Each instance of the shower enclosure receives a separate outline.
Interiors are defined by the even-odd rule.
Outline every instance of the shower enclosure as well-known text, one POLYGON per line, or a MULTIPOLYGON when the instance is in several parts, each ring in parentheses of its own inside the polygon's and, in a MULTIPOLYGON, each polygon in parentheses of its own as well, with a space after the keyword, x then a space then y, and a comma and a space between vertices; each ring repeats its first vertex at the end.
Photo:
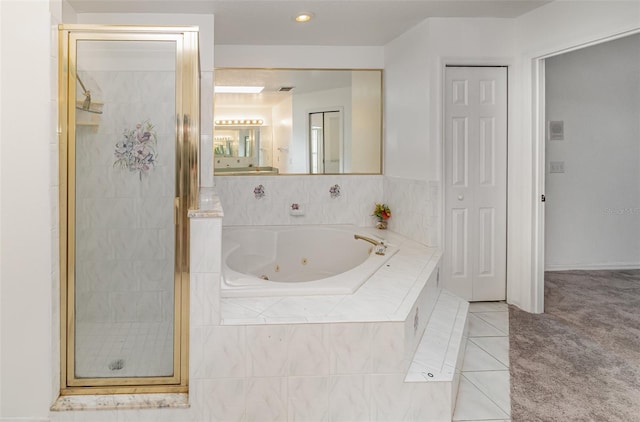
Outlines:
POLYGON ((188 383, 188 230, 187 209, 194 205, 198 183, 197 164, 199 120, 198 31, 196 27, 149 27, 62 25, 59 30, 60 48, 60 109, 61 319, 61 394, 174 391, 186 391, 188 383))

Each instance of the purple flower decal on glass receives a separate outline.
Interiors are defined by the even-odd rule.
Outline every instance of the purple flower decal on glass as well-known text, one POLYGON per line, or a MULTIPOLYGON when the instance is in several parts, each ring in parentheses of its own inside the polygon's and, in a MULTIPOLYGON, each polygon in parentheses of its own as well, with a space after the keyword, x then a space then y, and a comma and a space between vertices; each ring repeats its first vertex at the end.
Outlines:
POLYGON ((336 184, 331 187, 330 186, 329 194, 330 192, 330 197, 333 199, 337 198, 341 196, 340 187, 338 184, 336 184))
POLYGON ((253 192, 256 199, 260 199, 264 197, 265 195, 265 193, 264 186, 261 184, 254 188, 253 192))
POLYGON ((155 148, 157 141, 157 137, 152 124, 147 120, 136 125, 135 129, 131 130, 127 129, 123 131, 123 139, 115 144, 115 150, 114 154, 116 158, 113 166, 123 169, 127 169, 132 172, 138 172, 141 181, 142 175, 147 173, 151 168, 155 166, 157 155, 155 148))

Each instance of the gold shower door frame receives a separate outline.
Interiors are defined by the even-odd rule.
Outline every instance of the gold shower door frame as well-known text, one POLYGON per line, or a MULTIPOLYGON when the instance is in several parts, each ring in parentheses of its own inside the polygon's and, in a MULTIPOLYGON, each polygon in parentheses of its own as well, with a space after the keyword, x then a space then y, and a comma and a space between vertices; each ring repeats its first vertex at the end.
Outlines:
POLYGON ((64 24, 59 26, 59 109, 60 245, 60 276, 61 331, 60 353, 61 395, 172 392, 188 392, 189 316, 189 223, 187 215, 188 208, 195 208, 199 186, 197 163, 199 146, 199 77, 198 26, 173 27, 98 25, 70 25, 64 24), (174 262, 174 313, 173 376, 147 377, 77 378, 75 374, 75 255, 76 169, 76 47, 78 41, 174 41, 176 48, 175 90, 176 160, 174 212, 175 253, 174 262))

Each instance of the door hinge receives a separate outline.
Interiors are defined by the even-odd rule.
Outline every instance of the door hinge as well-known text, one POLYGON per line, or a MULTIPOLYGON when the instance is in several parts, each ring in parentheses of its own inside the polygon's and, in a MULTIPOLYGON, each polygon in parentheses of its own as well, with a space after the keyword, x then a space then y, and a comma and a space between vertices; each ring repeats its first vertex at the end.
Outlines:
POLYGON ((541 196, 541 202, 546 202, 546 198, 544 194, 542 195, 541 196))

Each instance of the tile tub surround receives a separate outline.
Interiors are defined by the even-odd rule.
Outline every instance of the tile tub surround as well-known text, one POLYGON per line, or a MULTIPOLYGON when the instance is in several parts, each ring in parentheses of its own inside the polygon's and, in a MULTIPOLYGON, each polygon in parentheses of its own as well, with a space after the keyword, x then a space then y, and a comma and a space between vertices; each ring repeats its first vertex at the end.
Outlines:
MULTIPOLYGON (((438 249, 427 247, 389 230, 380 230, 370 227, 359 227, 358 231, 383 239, 386 244, 396 246, 399 250, 352 295, 298 296, 239 298, 225 298, 221 300, 221 325, 262 325, 266 324, 384 322, 405 322, 410 315, 425 288, 437 299, 439 292, 439 282, 438 265, 441 255, 438 249)), ((418 318, 426 322, 435 303, 433 297, 427 300, 418 313, 418 318)))
MULTIPOLYGON (((259 415, 266 420, 451 420, 455 398, 454 379, 406 383, 405 378, 432 311, 441 299, 438 268, 440 252, 392 232, 368 228, 369 234, 383 236, 388 243, 399 245, 399 251, 353 295, 342 296, 227 298, 221 300, 221 325, 205 327, 202 338, 203 364, 197 376, 210 380, 216 391, 220 392, 224 385, 242 395, 231 410, 225 400, 232 400, 227 394, 220 397, 208 396, 212 411, 221 419, 259 415)), ((466 308, 461 312, 454 306, 453 321, 463 313, 462 326, 466 320, 466 308)), ((453 365, 462 361, 456 353, 453 365)), ((454 351, 460 351, 460 341, 454 351)))

